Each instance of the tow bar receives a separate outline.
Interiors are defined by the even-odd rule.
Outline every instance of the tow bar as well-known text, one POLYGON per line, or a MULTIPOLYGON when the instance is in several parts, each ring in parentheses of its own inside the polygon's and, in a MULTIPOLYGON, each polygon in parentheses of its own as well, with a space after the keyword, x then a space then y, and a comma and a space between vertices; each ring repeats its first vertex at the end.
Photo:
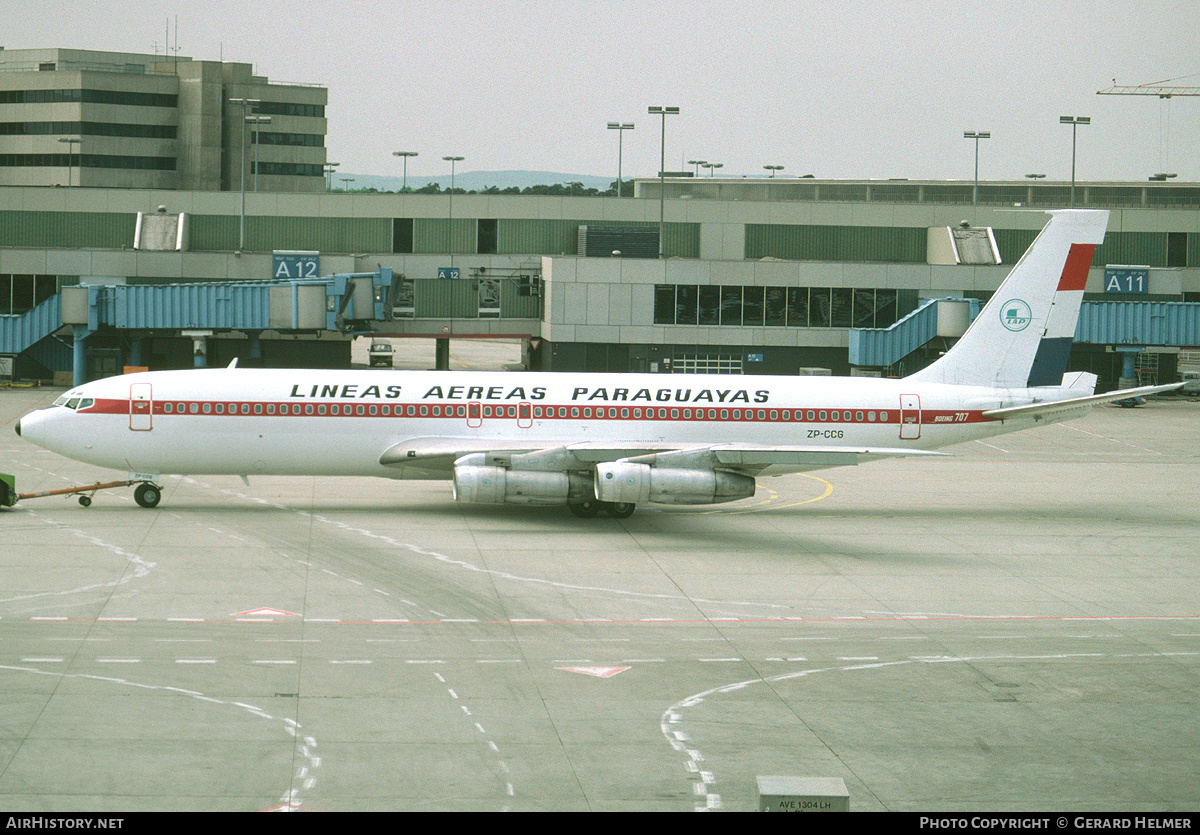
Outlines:
POLYGON ((105 489, 140 485, 135 491, 135 499, 142 507, 152 507, 157 505, 162 492, 157 486, 140 480, 124 480, 92 484, 30 493, 16 493, 15 477, 8 474, 0 474, 0 507, 10 507, 15 505, 18 501, 57 495, 77 495, 79 504, 84 507, 89 507, 96 492, 105 489))

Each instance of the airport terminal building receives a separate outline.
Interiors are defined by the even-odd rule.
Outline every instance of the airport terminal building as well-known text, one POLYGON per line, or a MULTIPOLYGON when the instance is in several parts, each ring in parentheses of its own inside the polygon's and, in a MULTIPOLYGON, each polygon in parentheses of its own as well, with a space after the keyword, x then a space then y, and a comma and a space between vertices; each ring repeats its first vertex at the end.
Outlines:
POLYGON ((32 378, 72 369, 91 378, 129 365, 162 368, 243 359, 269 366, 347 366, 356 333, 439 340, 497 335, 524 341, 527 368, 546 371, 783 374, 907 374, 944 352, 1047 221, 1043 211, 1075 205, 1111 211, 1107 238, 1095 253, 1071 364, 1112 384, 1135 368, 1141 381, 1173 381, 1180 350, 1200 345, 1200 184, 1165 182, 1082 182, 983 182, 972 182, 696 178, 684 176, 638 180, 632 197, 327 192, 324 176, 327 90, 314 85, 274 84, 247 65, 118 53, 0 49, 0 254, 0 353, 11 372, 32 378), (376 309, 352 311, 350 285, 327 283, 324 295, 310 287, 320 276, 370 276, 376 309), (61 307, 63 288, 87 286, 80 309, 61 307), (274 281, 274 309, 260 312, 259 290, 274 281), (301 294, 315 306, 312 316, 299 312, 301 294))
POLYGON ((325 190, 326 89, 315 85, 274 83, 254 73, 250 64, 198 61, 186 57, 62 49, 0 49, 0 185, 189 190, 240 190, 243 170, 263 192, 312 192, 325 190))
MULTIPOLYGON (((951 331, 900 357, 865 362, 850 351, 855 333, 893 327, 932 299, 986 300, 1045 223, 1044 209, 1063 206, 1064 183, 987 183, 978 207, 961 201, 972 184, 936 182, 753 181, 668 181, 661 208, 657 180, 640 182, 633 198, 325 193, 250 193, 242 217, 238 192, 14 186, 0 187, 0 313, 21 316, 69 285, 122 287, 257 283, 292 276, 283 253, 307 253, 306 277, 392 270, 396 289, 385 317, 357 326, 394 336, 438 339, 500 335, 529 341, 528 367, 551 371, 629 371, 797 374, 808 368, 837 373, 909 374, 945 348, 951 331), (136 240, 147 216, 159 213, 175 219, 177 233, 155 246, 136 240), (664 213, 663 258, 657 257, 660 207, 664 213)), ((1132 306, 1167 304, 1194 318, 1200 293, 1200 187, 1154 183, 1081 185, 1081 205, 1110 209, 1109 233, 1094 259, 1085 300, 1103 304, 1086 309, 1120 327, 1132 306)), ((101 327, 89 338, 96 349, 124 351, 152 367, 189 364, 169 347, 181 336, 148 322, 144 327, 101 327)), ((283 340, 263 361, 272 365, 348 363, 348 333, 285 328, 265 338, 283 340)), ((1077 345, 1073 363, 1112 382, 1123 360, 1112 344, 1077 345)), ((210 329, 212 346, 246 335, 197 318, 192 327, 210 329)), ((1171 359, 1191 336, 1181 332, 1152 353, 1171 359)), ((1157 337, 1129 332, 1109 337, 1148 348, 1157 337)), ((209 355, 225 359, 236 346, 209 355)))

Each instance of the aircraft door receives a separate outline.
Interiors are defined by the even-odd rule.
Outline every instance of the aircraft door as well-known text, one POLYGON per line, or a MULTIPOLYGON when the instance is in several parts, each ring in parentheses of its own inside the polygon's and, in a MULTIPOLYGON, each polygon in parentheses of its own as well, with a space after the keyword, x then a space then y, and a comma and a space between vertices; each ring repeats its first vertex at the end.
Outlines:
POLYGON ((482 425, 482 403, 478 401, 470 401, 467 405, 467 424, 469 428, 480 428, 482 425))
POLYGON ((914 394, 901 394, 900 399, 901 404, 900 415, 900 439, 920 439, 921 425, 921 409, 919 396, 914 394))
POLYGON ((150 431, 152 427, 152 421, 153 405, 151 383, 135 383, 130 385, 129 414, 129 428, 133 431, 150 431))
POLYGON ((532 403, 523 401, 518 404, 518 428, 527 429, 532 427, 532 403))

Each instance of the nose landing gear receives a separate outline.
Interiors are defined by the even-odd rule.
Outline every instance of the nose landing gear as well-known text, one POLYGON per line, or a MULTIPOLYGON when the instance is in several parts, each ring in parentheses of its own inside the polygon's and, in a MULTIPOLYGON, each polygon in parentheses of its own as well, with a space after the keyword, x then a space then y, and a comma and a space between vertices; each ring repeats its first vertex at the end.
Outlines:
POLYGON ((157 506, 161 499, 161 490, 157 485, 147 482, 143 482, 136 487, 134 493, 135 500, 138 505, 145 508, 153 508, 157 506))

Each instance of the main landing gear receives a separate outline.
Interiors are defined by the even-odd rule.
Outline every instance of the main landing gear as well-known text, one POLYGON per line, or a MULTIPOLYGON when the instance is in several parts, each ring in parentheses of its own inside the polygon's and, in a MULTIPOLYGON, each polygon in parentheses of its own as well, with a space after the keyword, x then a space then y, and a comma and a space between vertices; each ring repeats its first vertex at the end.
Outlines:
POLYGON ((593 518, 603 511, 616 518, 628 518, 633 514, 636 508, 636 503, 617 503, 588 499, 580 502, 568 504, 568 507, 573 514, 581 518, 593 518))

